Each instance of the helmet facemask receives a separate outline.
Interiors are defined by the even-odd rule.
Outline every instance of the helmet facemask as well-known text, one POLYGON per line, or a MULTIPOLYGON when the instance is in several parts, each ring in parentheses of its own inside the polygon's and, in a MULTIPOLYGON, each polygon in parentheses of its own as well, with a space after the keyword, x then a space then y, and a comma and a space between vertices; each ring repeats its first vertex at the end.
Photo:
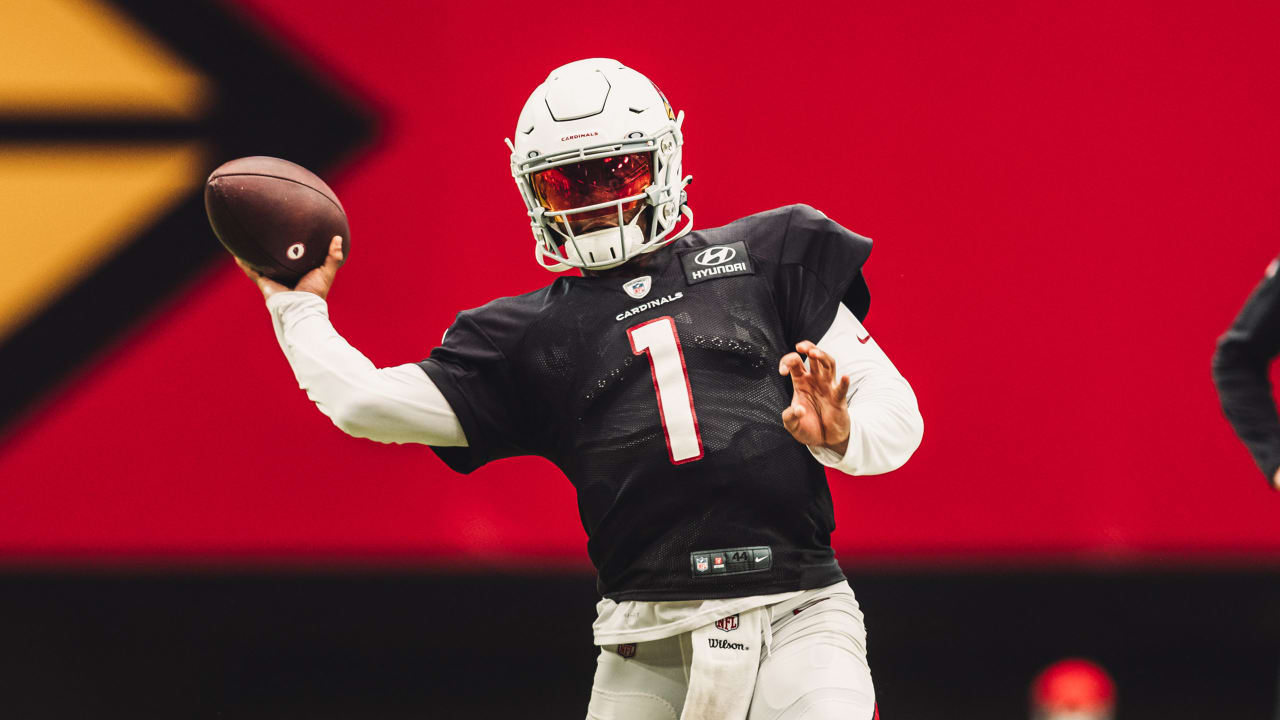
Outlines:
POLYGON ((647 210, 645 190, 652 184, 652 155, 647 153, 631 153, 587 160, 532 173, 529 178, 534 194, 544 211, 543 217, 557 238, 556 243, 566 256, 593 265, 614 262, 626 257, 628 248, 643 244, 646 230, 652 222, 642 222, 647 210))
POLYGON ((680 237, 671 233, 683 213, 692 216, 684 206, 684 186, 688 181, 679 177, 678 126, 660 136, 628 138, 626 143, 589 147, 550 158, 530 158, 519 164, 515 179, 529 209, 537 246, 534 251, 540 264, 549 269, 605 269, 618 266, 637 255, 652 251, 680 237))

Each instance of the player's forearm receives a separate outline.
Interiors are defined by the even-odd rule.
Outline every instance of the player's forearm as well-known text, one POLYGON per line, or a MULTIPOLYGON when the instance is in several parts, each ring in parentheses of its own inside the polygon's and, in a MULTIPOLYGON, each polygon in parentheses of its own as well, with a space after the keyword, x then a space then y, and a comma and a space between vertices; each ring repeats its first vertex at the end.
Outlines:
POLYGON ((463 446, 467 443, 456 415, 434 384, 419 368, 412 364, 379 369, 340 336, 329 321, 326 302, 312 293, 291 292, 274 294, 267 302, 279 342, 300 386, 323 413, 347 434, 388 443, 412 442, 438 446, 463 446))
POLYGON ((886 376, 864 384, 850 402, 850 430, 849 447, 837 468, 849 474, 858 475, 878 474, 892 471, 904 465, 919 446, 923 435, 923 422, 914 393, 902 376, 886 376))
POLYGON ((847 448, 843 456, 829 449, 810 447, 811 453, 823 464, 851 475, 870 475, 886 473, 901 467, 910 458, 921 442, 923 434, 923 422, 913 391, 903 378, 885 377, 865 380, 859 392, 850 399, 850 432, 847 448))
POLYGON ((851 475, 868 475, 889 472, 905 464, 920 444, 923 433, 923 421, 914 392, 909 384, 849 310, 841 304, 831 327, 819 342, 819 346, 836 359, 837 373, 851 378, 849 393, 850 434, 846 452, 841 456, 829 449, 810 447, 811 452, 823 464, 851 475))

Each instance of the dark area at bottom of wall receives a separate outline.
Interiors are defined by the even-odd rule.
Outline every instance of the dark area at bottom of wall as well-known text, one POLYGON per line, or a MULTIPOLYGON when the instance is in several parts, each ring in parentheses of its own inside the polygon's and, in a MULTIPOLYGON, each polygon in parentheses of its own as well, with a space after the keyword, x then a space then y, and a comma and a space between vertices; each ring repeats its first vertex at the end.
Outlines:
MULTIPOLYGON (((383 718, 584 718, 595 658, 590 631, 596 597, 591 576, 567 574, 480 575, 401 572, 254 572, 233 573, 0 572, 0 717, 43 718, 383 718)), ((856 571, 848 573, 867 617, 871 663, 884 720, 1027 718, 1027 684, 1042 667, 1064 656, 1087 656, 1111 670, 1121 693, 1118 720, 1192 719, 1274 720, 1280 653, 1280 575, 1275 572, 1143 571, 856 571)))

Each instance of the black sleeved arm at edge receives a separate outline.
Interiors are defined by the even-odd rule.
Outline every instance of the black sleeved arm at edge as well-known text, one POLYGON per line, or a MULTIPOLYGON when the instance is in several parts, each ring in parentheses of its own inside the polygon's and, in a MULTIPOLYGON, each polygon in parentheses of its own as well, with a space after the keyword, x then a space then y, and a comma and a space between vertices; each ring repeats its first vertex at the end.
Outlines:
POLYGON ((1270 484, 1280 466, 1280 423, 1268 373, 1271 361, 1280 351, 1280 278, 1276 278, 1274 262, 1267 275, 1255 289, 1227 332, 1219 339, 1212 363, 1212 373, 1225 416, 1247 448, 1270 484))

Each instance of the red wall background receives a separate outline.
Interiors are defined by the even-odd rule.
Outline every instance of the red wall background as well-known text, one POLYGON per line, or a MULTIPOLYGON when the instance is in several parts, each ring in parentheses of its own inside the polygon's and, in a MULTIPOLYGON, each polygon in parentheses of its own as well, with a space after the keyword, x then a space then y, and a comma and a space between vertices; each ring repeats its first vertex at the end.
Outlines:
MULTIPOLYGON (((878 242, 867 271, 874 297, 868 325, 917 391, 927 425, 923 447, 903 470, 878 478, 831 477, 839 524, 836 549, 846 563, 919 559, 1161 561, 1280 558, 1280 505, 1222 418, 1208 373, 1212 346, 1278 249, 1280 6, 1270 2, 1083 2, 1070 4, 834 3, 634 5, 243 0, 244 10, 380 110, 385 126, 376 146, 331 178, 352 219, 353 253, 330 298, 335 325, 380 365, 423 358, 459 310, 551 281, 532 261, 529 235, 502 145, 527 94, 555 66, 580 57, 613 56, 650 76, 687 116, 685 166, 697 178, 689 193, 700 227, 783 204, 804 201, 878 242)), ((587 565, 571 486, 542 460, 505 460, 470 476, 454 476, 426 448, 377 445, 343 436, 297 390, 256 292, 227 259, 60 389, 0 441, 0 560, 28 561, 402 561, 470 566, 587 565)))

